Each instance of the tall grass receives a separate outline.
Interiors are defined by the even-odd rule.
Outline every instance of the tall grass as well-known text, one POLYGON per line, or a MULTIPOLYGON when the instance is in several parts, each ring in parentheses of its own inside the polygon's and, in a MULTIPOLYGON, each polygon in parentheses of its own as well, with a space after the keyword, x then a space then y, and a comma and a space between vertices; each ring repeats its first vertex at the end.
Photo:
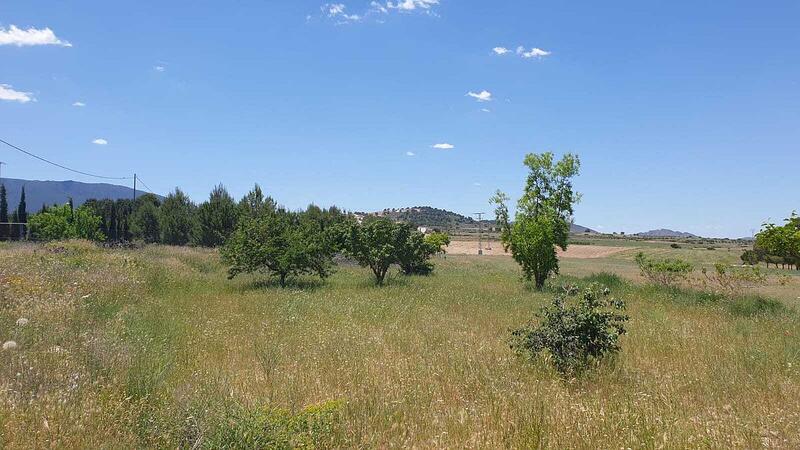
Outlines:
POLYGON ((627 301, 631 321, 618 358, 579 379, 564 382, 545 364, 535 364, 514 356, 508 347, 509 329, 525 323, 553 294, 526 289, 511 258, 447 257, 430 277, 394 278, 383 288, 373 287, 365 270, 344 266, 324 284, 301 282, 284 290, 251 276, 229 282, 215 252, 154 246, 141 250, 103 250, 67 243, 63 250, 18 246, 0 248, 0 340, 16 340, 18 349, 0 352, 0 445, 6 448, 75 447, 359 447, 478 448, 800 447, 800 339, 795 311, 763 297, 728 301, 689 291, 667 291, 626 282, 610 272, 575 278, 566 273, 561 281, 607 284, 627 301), (31 321, 21 328, 14 323, 22 316, 31 321))

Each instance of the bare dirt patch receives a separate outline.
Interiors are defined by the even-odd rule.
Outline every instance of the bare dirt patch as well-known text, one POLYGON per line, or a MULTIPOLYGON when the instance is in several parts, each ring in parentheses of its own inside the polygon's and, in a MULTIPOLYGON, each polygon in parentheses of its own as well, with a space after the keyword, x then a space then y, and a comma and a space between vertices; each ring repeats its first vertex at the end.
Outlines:
MULTIPOLYGON (((559 256, 565 258, 587 259, 602 258, 624 251, 633 249, 630 247, 604 246, 584 245, 570 245, 566 251, 558 251, 559 256)), ((453 240, 447 248, 447 253, 454 255, 476 255, 478 251, 478 242, 465 240, 453 240)), ((483 255, 503 255, 510 256, 510 253, 505 253, 501 244, 497 241, 483 242, 483 255)))

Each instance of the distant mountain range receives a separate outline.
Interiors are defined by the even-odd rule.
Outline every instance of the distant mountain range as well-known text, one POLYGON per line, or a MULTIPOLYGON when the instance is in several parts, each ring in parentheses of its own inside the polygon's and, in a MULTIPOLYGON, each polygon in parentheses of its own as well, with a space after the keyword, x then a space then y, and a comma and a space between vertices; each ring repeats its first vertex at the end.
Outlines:
MULTIPOLYGON (((78 206, 90 199, 110 199, 133 198, 133 188, 105 183, 86 183, 74 181, 49 181, 27 180, 8 178, 1 178, 0 183, 5 185, 7 192, 7 197, 10 210, 16 209, 20 198, 22 187, 25 186, 27 210, 31 213, 39 211, 43 205, 64 204, 72 197, 74 205, 78 206)), ((137 195, 143 193, 137 191, 137 195)))
POLYGON ((696 238, 699 236, 686 232, 677 231, 666 229, 658 229, 645 232, 637 233, 633 236, 645 237, 660 238, 696 238))
MULTIPOLYGON (((471 217, 464 216, 454 212, 428 206, 416 206, 414 207, 385 209, 381 211, 367 213, 361 212, 355 213, 359 215, 371 215, 387 217, 393 220, 409 222, 421 226, 434 228, 449 229, 464 227, 477 227, 478 221, 471 217)), ((572 224, 570 232, 575 233, 598 233, 594 230, 580 225, 572 224)), ((496 223, 492 220, 482 220, 483 225, 493 226, 496 223)))

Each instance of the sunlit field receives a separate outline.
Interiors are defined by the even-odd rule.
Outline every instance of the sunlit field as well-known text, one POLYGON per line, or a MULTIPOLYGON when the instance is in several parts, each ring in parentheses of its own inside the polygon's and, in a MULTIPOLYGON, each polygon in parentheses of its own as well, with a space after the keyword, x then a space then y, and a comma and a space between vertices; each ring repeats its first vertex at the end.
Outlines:
MULTIPOLYGON (((0 352, 0 448, 264 447, 378 448, 800 448, 800 328, 797 313, 800 277, 783 286, 772 284, 739 298, 721 298, 686 289, 673 290, 645 285, 637 276, 632 249, 604 259, 562 260, 562 275, 540 293, 521 282, 519 268, 510 257, 451 256, 435 259, 436 270, 430 277, 392 277, 382 289, 373 285, 368 270, 344 264, 326 282, 302 278, 283 290, 259 275, 228 280, 216 251, 155 246, 134 250, 107 250, 85 242, 0 245, 0 341, 17 343, 0 352), (565 282, 585 284, 601 281, 627 302, 630 319, 620 354, 577 379, 564 380, 543 360, 526 360, 509 350, 509 329, 523 325, 565 282)), ((719 260, 736 263, 740 251, 674 248, 657 245, 644 249, 658 255, 677 252, 697 264, 719 260)))

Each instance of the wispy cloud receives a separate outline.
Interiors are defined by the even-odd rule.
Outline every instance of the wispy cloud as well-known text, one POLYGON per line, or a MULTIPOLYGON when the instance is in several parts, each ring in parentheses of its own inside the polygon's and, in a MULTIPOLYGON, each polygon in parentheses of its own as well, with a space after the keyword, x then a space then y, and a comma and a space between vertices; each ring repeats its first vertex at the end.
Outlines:
POLYGON ((506 54, 510 52, 510 50, 504 47, 495 47, 494 49, 493 47, 493 52, 498 55, 502 55, 506 54))
MULTIPOLYGON (((337 25, 361 22, 371 19, 375 22, 382 23, 385 21, 384 17, 396 12, 409 13, 420 12, 428 15, 435 16, 434 7, 440 4, 440 0, 410 0, 384 1, 372 0, 367 8, 360 13, 350 13, 347 7, 344 3, 329 3, 323 4, 320 8, 323 18, 334 21, 337 25)), ((306 16, 306 22, 310 22, 314 16, 306 16)))
POLYGON ((166 69, 167 68, 163 65, 157 65, 153 67, 154 70, 158 72, 164 72, 166 69))
POLYGON ((486 113, 490 113, 491 111, 491 110, 486 108, 482 108, 481 111, 486 113))
POLYGON ((77 101, 73 103, 72 106, 78 107, 82 107, 86 106, 86 104, 80 101, 77 101))
POLYGON ((33 94, 29 92, 25 92, 14 90, 11 85, 4 84, 0 84, 0 100, 11 101, 15 101, 21 103, 27 103, 31 101, 35 101, 33 94))
POLYGON ((533 48, 527 52, 523 46, 520 46, 516 48, 516 53, 524 58, 540 58, 551 55, 551 52, 543 50, 539 48, 533 48))
POLYGON ((406 156, 412 157, 415 156, 415 153, 410 151, 407 151, 406 154, 406 156))
POLYGON ((108 143, 109 142, 105 139, 101 138, 97 138, 92 141, 93 144, 100 145, 107 145, 108 143))
POLYGON ((449 143, 439 143, 432 145, 432 148, 438 149, 447 150, 455 148, 455 146, 449 143))
POLYGON ((489 91, 483 90, 479 93, 476 93, 471 91, 466 94, 468 96, 476 99, 477 101, 482 102, 488 102, 492 100, 492 95, 489 91))
POLYGON ((26 46, 49 45, 56 45, 66 47, 72 47, 71 43, 59 39, 50 28, 38 29, 31 27, 26 30, 21 29, 11 24, 8 29, 0 26, 0 45, 14 45, 19 47, 26 46))
POLYGON ((328 18, 335 19, 339 24, 357 22, 362 21, 362 16, 355 14, 348 14, 346 11, 346 6, 342 3, 330 3, 322 6, 321 10, 328 18))

